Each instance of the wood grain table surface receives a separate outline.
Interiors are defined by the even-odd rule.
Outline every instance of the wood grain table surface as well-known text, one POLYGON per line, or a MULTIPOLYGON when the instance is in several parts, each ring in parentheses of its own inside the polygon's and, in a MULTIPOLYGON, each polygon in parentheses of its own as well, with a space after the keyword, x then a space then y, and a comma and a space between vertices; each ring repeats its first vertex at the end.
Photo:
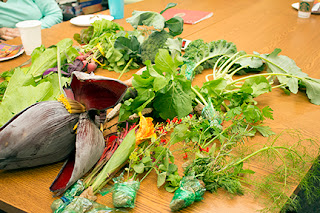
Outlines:
MULTIPOLYGON (((320 79, 320 15, 312 15, 307 19, 298 18, 296 10, 290 6, 296 0, 252 0, 230 1, 206 0, 179 0, 175 1, 163 0, 146 0, 125 6, 125 18, 120 20, 113 20, 128 30, 134 29, 125 20, 135 10, 160 12, 168 3, 173 2, 178 4, 175 8, 209 11, 213 11, 213 16, 194 25, 184 25, 184 31, 179 37, 191 40, 202 39, 207 42, 214 40, 224 39, 235 44, 239 50, 243 50, 249 53, 255 52, 264 53, 270 53, 276 48, 282 49, 281 54, 293 59, 300 68, 311 77, 320 79)), ((50 205, 56 198, 52 197, 49 187, 61 168, 63 162, 29 169, 10 171, 0 171, 0 208, 10 212, 23 212, 44 213, 51 212, 50 205)), ((279 89, 275 89, 271 93, 265 94, 257 98, 260 106, 269 106, 273 109, 274 119, 266 122, 275 132, 279 133, 286 129, 299 129, 305 136, 319 139, 320 133, 319 129, 320 123, 320 107, 311 103, 303 92, 296 94, 286 95, 279 89)), ((250 194, 231 197, 223 191, 213 194, 207 192, 204 196, 204 200, 196 203, 181 212, 233 212, 242 213, 255 212, 266 207, 250 194)), ((156 176, 152 174, 143 181, 137 197, 136 206, 131 212, 170 212, 169 203, 174 195, 161 188, 156 188, 156 176)), ((68 21, 43 30, 42 35, 43 44, 47 47, 65 38, 73 38, 74 33, 79 33, 84 27, 74 26, 68 21)), ((30 58, 24 54, 16 58, 0 63, 0 73, 18 66, 30 58)), ((99 69, 96 74, 117 78, 119 74, 99 69)), ((98 202, 112 207, 110 196, 98 197, 98 202)), ((257 136, 245 145, 249 146, 265 142, 264 138, 257 136)), ((192 84, 201 86, 204 81, 205 72, 197 77, 192 84)), ((20 37, 6 42, 10 44, 21 44, 20 37)), ((134 70, 123 75, 122 80, 130 78, 134 70)), ((291 190, 291 194, 296 188, 298 183, 291 190)), ((101 12, 109 15, 109 10, 101 12)), ((178 159, 178 164, 182 164, 182 160, 178 159)), ((306 172, 310 166, 306 166, 306 172)), ((316 152, 310 150, 311 154, 316 152)))

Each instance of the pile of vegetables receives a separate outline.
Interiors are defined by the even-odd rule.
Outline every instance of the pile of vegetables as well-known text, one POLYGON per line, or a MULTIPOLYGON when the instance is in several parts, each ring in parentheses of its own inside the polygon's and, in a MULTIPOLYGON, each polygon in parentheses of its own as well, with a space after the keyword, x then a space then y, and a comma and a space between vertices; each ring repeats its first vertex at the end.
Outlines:
MULTIPOLYGON (((244 184, 255 172, 244 167, 244 164, 257 156, 267 156, 267 160, 276 159, 282 164, 276 168, 281 177, 276 179, 280 184, 279 200, 272 201, 276 209, 280 209, 289 198, 285 191, 289 185, 288 178, 301 180, 303 167, 312 161, 304 148, 311 145, 303 144, 299 140, 296 146, 277 145, 278 137, 272 138, 275 134, 270 127, 264 125, 265 119, 273 119, 272 109, 268 106, 261 108, 255 98, 271 91, 275 88, 281 88, 287 93, 296 93, 302 88, 313 104, 320 105, 320 80, 309 77, 287 56, 279 55, 280 49, 275 49, 271 54, 248 54, 243 51, 238 51, 235 44, 224 40, 212 41, 207 43, 200 39, 192 41, 181 55, 181 39, 177 37, 183 31, 183 20, 178 16, 166 21, 161 14, 176 4, 168 4, 167 8, 159 13, 148 11, 135 11, 127 20, 133 27, 134 31, 126 31, 118 24, 105 20, 96 21, 89 27, 74 35, 74 39, 82 46, 73 48, 71 39, 64 39, 54 46, 48 48, 40 47, 33 52, 31 66, 24 68, 19 68, 1 75, 7 78, 0 88, 4 93, 0 107, 0 125, 0 147, 8 146, 1 143, 11 137, 18 137, 17 134, 7 134, 16 126, 24 131, 25 127, 16 122, 22 120, 28 124, 32 110, 44 109, 43 116, 55 110, 54 121, 35 129, 35 137, 42 132, 50 132, 50 139, 54 142, 59 141, 56 135, 64 135, 64 144, 68 145, 64 154, 58 147, 51 154, 60 153, 60 158, 69 158, 49 190, 63 196, 55 201, 51 207, 54 212, 67 212, 71 211, 94 212, 101 210, 111 212, 119 210, 104 206, 95 202, 97 193, 104 194, 112 192, 114 208, 134 208, 137 194, 140 184, 153 171, 157 176, 157 187, 164 187, 168 192, 175 193, 169 205, 172 211, 177 211, 203 199, 204 192, 215 192, 221 188, 232 194, 245 194, 244 184), (131 82, 127 85, 118 80, 94 75, 94 71, 97 67, 120 73, 119 77, 129 69, 136 69, 145 66, 140 74, 134 74, 131 82), (242 144, 258 134, 271 139, 271 143, 253 151, 238 153, 242 144), (205 83, 201 86, 192 86, 192 80, 205 69, 212 69, 212 73, 205 77, 205 83), (180 154, 186 161, 181 175, 178 170, 175 159, 180 154), (119 116, 115 118, 117 128, 110 134, 112 128, 108 126, 115 112, 119 116), (104 187, 111 182, 115 183, 112 189, 104 187), (61 122, 56 114, 69 119, 61 122), (113 108, 112 115, 106 115, 108 108, 113 108), (54 129, 56 123, 60 123, 61 127, 54 129)), ((0 150, 0 165, 2 169, 22 168, 36 166, 36 164, 17 164, 17 160, 26 159, 35 153, 18 158, 19 152, 35 139, 31 136, 19 141, 27 143, 14 148, 0 150)), ((30 152, 40 147, 44 137, 34 146, 28 146, 30 152)), ((37 155, 43 154, 44 150, 36 151, 37 155)), ((37 120, 33 120, 33 125, 37 127, 37 120)))
POLYGON ((123 28, 116 23, 104 19, 96 21, 89 27, 74 35, 74 39, 80 44, 81 44, 80 51, 81 56, 77 57, 85 64, 89 64, 87 70, 90 72, 94 71, 94 66, 92 64, 107 70, 122 73, 127 71, 130 69, 137 69, 148 60, 154 62, 157 53, 159 49, 167 49, 171 52, 176 52, 181 53, 181 39, 173 37, 180 35, 183 30, 183 19, 180 17, 174 17, 169 20, 165 20, 161 13, 170 8, 175 6, 177 4, 170 4, 160 13, 148 11, 134 11, 131 17, 126 20, 133 26, 134 30, 132 31, 124 31, 123 28))

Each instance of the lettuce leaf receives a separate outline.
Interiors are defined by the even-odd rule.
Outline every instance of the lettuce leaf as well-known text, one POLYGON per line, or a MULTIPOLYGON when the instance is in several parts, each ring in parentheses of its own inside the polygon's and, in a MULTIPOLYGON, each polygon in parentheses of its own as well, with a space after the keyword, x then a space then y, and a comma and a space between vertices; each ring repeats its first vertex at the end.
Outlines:
MULTIPOLYGON (((16 114, 33 104, 37 102, 51 100, 55 100, 60 93, 57 74, 52 74, 38 82, 36 82, 34 77, 29 73, 24 74, 24 69, 16 68, 14 73, 10 80, 2 101, 0 104, 0 115, 1 113, 0 122, 0 127, 4 124, 16 114)), ((62 78, 62 82, 65 83, 71 80, 68 78, 62 78)))

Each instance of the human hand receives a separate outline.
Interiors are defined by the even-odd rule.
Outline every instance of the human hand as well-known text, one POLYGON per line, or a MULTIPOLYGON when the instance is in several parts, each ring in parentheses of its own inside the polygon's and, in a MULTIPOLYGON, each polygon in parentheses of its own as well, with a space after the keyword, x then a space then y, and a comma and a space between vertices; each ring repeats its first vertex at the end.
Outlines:
POLYGON ((4 28, 0 28, 0 39, 7 40, 13 39, 14 38, 20 36, 20 33, 18 29, 16 28, 10 28, 2 27, 4 28))

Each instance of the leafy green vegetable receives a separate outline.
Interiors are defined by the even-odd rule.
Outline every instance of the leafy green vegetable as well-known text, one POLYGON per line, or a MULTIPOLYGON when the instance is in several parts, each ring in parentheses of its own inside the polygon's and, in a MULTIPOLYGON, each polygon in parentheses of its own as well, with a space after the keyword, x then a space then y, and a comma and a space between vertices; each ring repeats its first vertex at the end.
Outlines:
MULTIPOLYGON (((188 79, 192 79, 196 74, 207 68, 212 68, 213 72, 205 77, 208 82, 210 77, 215 81, 221 78, 225 80, 222 93, 226 95, 234 95, 237 93, 245 93, 247 98, 242 98, 243 100, 247 99, 247 101, 271 90, 272 88, 281 87, 288 90, 293 93, 297 93, 299 88, 305 88, 308 97, 312 103, 320 105, 320 80, 311 78, 307 74, 302 72, 300 68, 296 65, 294 61, 286 56, 278 55, 282 50, 276 48, 271 54, 247 54, 243 51, 237 51, 235 45, 224 40, 214 41, 206 44, 201 38, 190 43, 186 49, 184 57, 187 68, 186 74, 188 79), (237 73, 242 73, 248 71, 260 72, 260 73, 233 80, 233 76, 237 73), (279 80, 280 85, 273 86, 275 78, 279 80), (265 65, 267 72, 261 72, 265 65)), ((217 91, 207 88, 210 92, 212 97, 217 95, 217 91)), ((235 98, 231 101, 235 104, 235 98)))
MULTIPOLYGON (((31 105, 37 102, 49 100, 55 100, 58 96, 60 94, 57 74, 53 74, 41 80, 36 82, 32 75, 28 73, 26 75, 23 70, 27 69, 16 68, 14 73, 10 80, 2 101, 0 104, 1 117, 0 120, 0 127, 4 124, 17 113, 21 111, 31 105)), ((71 79, 66 78, 62 78, 64 84, 71 79)))
POLYGON ((157 54, 159 49, 170 49, 166 46, 166 42, 168 38, 173 38, 167 31, 163 30, 161 31, 156 31, 151 34, 141 45, 141 58, 143 63, 148 60, 151 60, 152 63, 154 63, 156 55, 157 54))
POLYGON ((151 65, 150 61, 146 61, 147 69, 141 76, 134 75, 133 81, 133 85, 139 94, 134 99, 130 99, 124 102, 120 109, 119 121, 122 121, 127 119, 129 115, 140 112, 144 108, 150 105, 155 109, 155 113, 159 115, 163 119, 172 119, 175 117, 181 118, 189 114, 192 110, 192 100, 193 94, 191 90, 191 82, 178 72, 177 69, 182 63, 181 57, 178 54, 173 60, 172 58, 167 50, 160 49, 155 61, 155 65, 151 65))
MULTIPOLYGON (((44 50, 41 54, 37 54, 37 57, 34 57, 32 63, 28 72, 30 74, 34 77, 39 77, 49 68, 51 68, 57 66, 57 49, 54 45, 44 50)), ((64 61, 62 64, 66 63, 67 58, 66 54, 72 60, 78 55, 78 51, 74 48, 72 47, 73 41, 70 39, 63 39, 55 45, 59 46, 61 60, 64 61)))
POLYGON ((176 6, 178 4, 174 3, 168 3, 165 9, 160 12, 160 14, 162 14, 167 10, 176 6))
POLYGON ((92 39, 97 38, 107 33, 116 33, 117 31, 121 31, 124 29, 120 25, 116 23, 105 19, 100 19, 102 20, 96 20, 92 25, 85 29, 82 29, 79 35, 79 33, 74 34, 74 39, 80 44, 88 44, 92 39))

